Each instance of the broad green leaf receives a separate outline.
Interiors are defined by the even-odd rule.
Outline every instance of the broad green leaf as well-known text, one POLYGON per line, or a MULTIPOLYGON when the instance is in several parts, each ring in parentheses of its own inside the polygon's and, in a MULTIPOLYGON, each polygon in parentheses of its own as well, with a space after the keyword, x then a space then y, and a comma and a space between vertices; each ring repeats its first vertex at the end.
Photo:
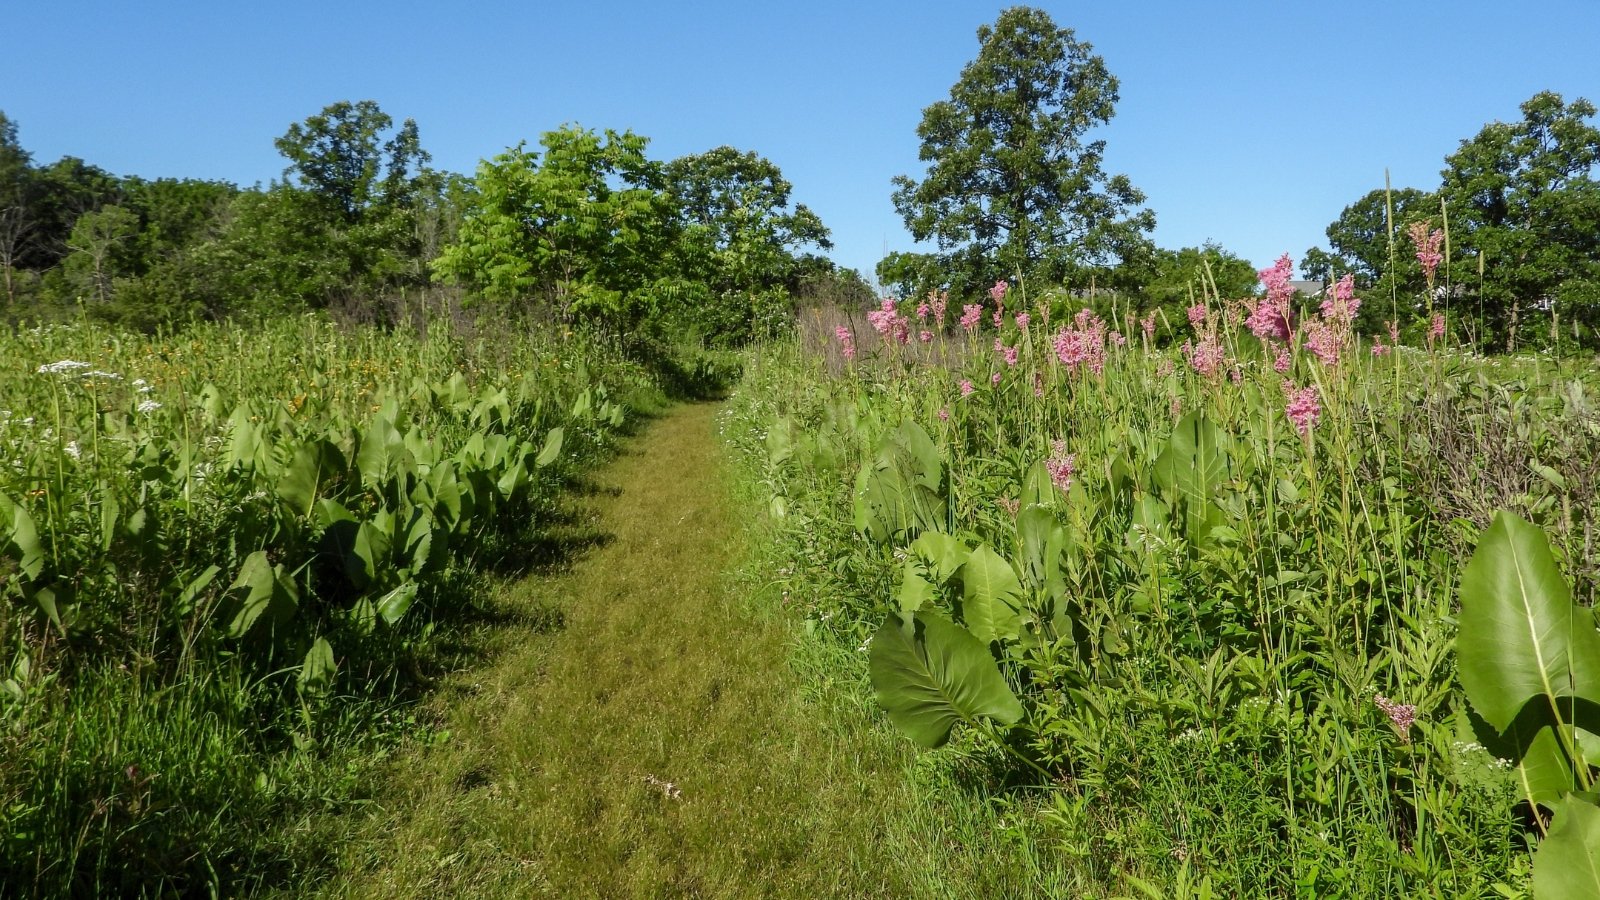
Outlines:
POLYGON ((319 637, 314 643, 304 659, 297 681, 300 694, 308 696, 322 696, 331 688, 337 666, 331 646, 325 639, 319 637))
POLYGON ((1201 412, 1190 412, 1178 422, 1165 449, 1155 462, 1154 475, 1156 482, 1163 487, 1176 492, 1197 507, 1210 500, 1214 487, 1227 478, 1226 436, 1201 412))
POLYGON ((547 433, 544 444, 535 461, 536 465, 540 468, 548 467, 559 458, 564 441, 564 430, 561 426, 552 429, 547 433))
POLYGON ((911 546, 911 551, 926 563, 929 572, 940 585, 949 581, 966 561, 971 551, 960 539, 940 531, 924 531, 911 546))
POLYGON ((308 516, 327 485, 345 469, 344 455, 335 445, 324 439, 314 439, 300 446, 279 478, 277 493, 297 516, 308 516))
POLYGON ((935 598, 935 587, 922 575, 921 567, 915 558, 908 557, 904 562, 901 585, 897 593, 899 608, 905 612, 914 612, 935 598))
POLYGON ((946 742, 954 725, 987 717, 1008 725, 1017 722, 1025 712, 1005 681, 984 643, 935 612, 926 610, 913 614, 891 614, 872 639, 869 655, 869 673, 876 697, 893 723, 919 745, 933 749, 946 742))
POLYGON ((418 583, 414 581, 407 581, 386 593, 376 601, 376 611, 388 625, 393 625, 403 618, 415 600, 418 590, 418 583))
POLYGON ((1551 703, 1560 698, 1580 697, 1600 703, 1600 636, 1591 613, 1574 604, 1542 530, 1503 510, 1483 534, 1463 575, 1457 646, 1461 684, 1474 707, 1492 727, 1505 732, 1528 701, 1542 697, 1551 703))
POLYGON ((30 580, 39 578, 47 558, 33 518, 27 510, 0 492, 0 527, 6 528, 4 550, 16 560, 20 572, 30 580))
POLYGON ((924 429, 913 420, 907 418, 891 436, 894 445, 903 451, 912 462, 909 473, 914 482, 936 494, 940 491, 943 479, 943 468, 941 455, 938 448, 924 429))
POLYGON ((1038 505, 1031 505, 1021 510, 1017 518, 1017 534, 1020 553, 1020 560, 1031 583, 1038 585, 1044 585, 1059 564, 1059 552, 1052 554, 1052 548, 1060 548, 1065 542, 1065 529, 1060 523, 1051 509, 1038 505))
POLYGON ((215 565, 210 565, 196 577, 187 583, 175 600, 174 607, 177 616, 181 618, 193 611, 197 598, 215 579, 222 571, 220 567, 215 565))
POLYGON ((779 416, 768 429, 765 441, 769 462, 774 467, 780 466, 794 455, 794 446, 792 434, 793 424, 790 418, 779 416))
POLYGON ((1584 798, 1568 795, 1556 808, 1552 826, 1536 851, 1533 862, 1533 887, 1535 900, 1592 900, 1600 895, 1600 809, 1584 798))
POLYGON ((293 615, 298 603, 298 591, 279 566, 272 566, 265 550, 257 550, 247 556, 233 584, 224 595, 224 600, 219 609, 219 615, 229 636, 237 639, 250 632, 264 617, 269 623, 278 624, 285 622, 293 615))
POLYGON ((356 456, 356 465, 360 472, 363 483, 370 487, 382 484, 405 463, 405 441, 393 423, 386 417, 379 415, 373 418, 361 439, 360 448, 356 456))
POLYGON ((1022 585, 1010 564, 985 543, 973 550, 961 569, 963 588, 962 614, 966 627, 984 644, 997 639, 1016 639, 1021 628, 1022 585))

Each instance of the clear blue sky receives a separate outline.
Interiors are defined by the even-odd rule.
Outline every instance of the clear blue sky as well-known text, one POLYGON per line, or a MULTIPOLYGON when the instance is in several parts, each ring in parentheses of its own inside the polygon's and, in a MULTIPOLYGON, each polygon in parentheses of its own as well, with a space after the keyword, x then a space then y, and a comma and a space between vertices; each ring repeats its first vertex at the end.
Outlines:
MULTIPOLYGON (((0 59, 0 108, 19 123, 21 141, 40 163, 73 154, 118 174, 224 179, 246 185, 278 178, 284 165, 271 144, 289 125, 338 100, 376 99, 395 119, 414 117, 437 167, 470 173, 479 159, 566 122, 635 131, 652 139, 651 153, 663 159, 727 144, 771 157, 835 234, 835 259, 869 275, 884 249, 913 249, 889 198, 892 175, 920 175, 915 130, 923 107, 944 97, 976 50, 975 28, 994 19, 1003 4, 943 2, 549 2, 455 4, 316 2, 19 2, 4 13, 7 37, 0 59)), ((1514 119, 1520 102, 1543 89, 1600 102, 1600 0, 1529 2, 1128 2, 1039 3, 1094 47, 1122 83, 1116 117, 1100 134, 1108 143, 1107 170, 1128 174, 1158 214, 1157 243, 1174 248, 1213 239, 1262 267, 1285 250, 1299 258, 1343 207, 1391 175, 1395 186, 1435 187, 1444 156, 1488 121, 1514 119)))

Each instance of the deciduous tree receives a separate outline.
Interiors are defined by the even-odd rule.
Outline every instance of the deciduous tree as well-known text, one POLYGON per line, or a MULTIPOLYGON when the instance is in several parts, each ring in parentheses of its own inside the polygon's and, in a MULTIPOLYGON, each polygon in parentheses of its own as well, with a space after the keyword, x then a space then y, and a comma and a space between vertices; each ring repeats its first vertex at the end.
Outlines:
POLYGON ((894 204, 917 241, 933 241, 952 272, 953 286, 968 292, 1015 273, 1060 280, 1083 268, 1101 267, 1124 256, 1154 228, 1154 214, 1143 206, 1146 197, 1123 175, 1108 176, 1102 168, 1106 142, 1089 138, 1091 130, 1110 121, 1118 95, 1118 83, 1088 43, 1077 40, 1072 29, 1058 27, 1046 12, 1028 6, 1005 9, 995 23, 978 29, 979 53, 963 70, 948 99, 925 108, 919 129, 920 159, 929 166, 920 182, 904 175, 895 179, 894 204))

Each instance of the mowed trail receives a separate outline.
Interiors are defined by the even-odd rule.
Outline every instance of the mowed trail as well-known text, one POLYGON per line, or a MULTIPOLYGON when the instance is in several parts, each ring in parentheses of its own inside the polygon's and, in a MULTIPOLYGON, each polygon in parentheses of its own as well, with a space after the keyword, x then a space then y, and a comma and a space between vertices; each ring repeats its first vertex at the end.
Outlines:
POLYGON ((512 620, 487 664, 456 678, 438 694, 451 736, 442 746, 397 762, 394 786, 364 836, 341 854, 341 870, 321 887, 330 896, 639 897, 890 897, 920 893, 901 823, 917 818, 904 780, 906 753, 901 743, 811 709, 789 660, 794 645, 784 616, 755 614, 726 574, 741 561, 750 527, 719 474, 713 404, 682 405, 653 423, 595 478, 598 490, 577 502, 591 504, 597 530, 609 537, 560 574, 530 576, 509 591, 503 602, 512 620))

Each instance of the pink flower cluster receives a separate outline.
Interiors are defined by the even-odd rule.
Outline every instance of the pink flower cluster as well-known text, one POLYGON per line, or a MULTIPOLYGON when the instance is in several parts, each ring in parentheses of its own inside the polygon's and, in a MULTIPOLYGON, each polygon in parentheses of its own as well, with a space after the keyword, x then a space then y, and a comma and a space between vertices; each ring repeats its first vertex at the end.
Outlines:
POLYGON ((936 292, 930 291, 929 299, 931 308, 937 324, 942 327, 945 321, 945 317, 948 303, 948 296, 946 292, 936 292))
POLYGON ((969 332, 974 331, 980 322, 983 314, 983 307, 979 304, 968 304, 963 306, 963 314, 959 320, 960 326, 969 332))
POLYGON ((1402 743, 1410 743, 1410 730, 1417 718, 1417 706, 1410 704, 1404 704, 1395 702, 1380 694, 1375 696, 1375 705, 1388 717, 1398 733, 1402 743))
POLYGON ((1071 328, 1063 326, 1053 339, 1053 349, 1057 358, 1071 372, 1075 373, 1082 367, 1086 367, 1097 375, 1103 374, 1105 359, 1106 324, 1093 311, 1086 308, 1078 312, 1071 328))
POLYGON ((1052 483, 1056 488, 1065 493, 1070 488, 1075 470, 1075 454, 1066 452, 1066 445, 1064 440, 1054 440, 1052 444, 1052 457, 1046 461, 1046 468, 1052 483))
POLYGON ((962 398, 967 397, 974 393, 976 389, 974 383, 969 379, 963 379, 959 384, 959 390, 962 398))
POLYGON ((1031 320, 1029 314, 1025 312, 1020 312, 1015 315, 1015 322, 1019 331, 1026 333, 1031 320))
POLYGON ((1353 275, 1347 273, 1334 285, 1330 294, 1320 306, 1323 319, 1348 326, 1353 323, 1361 305, 1361 300, 1354 296, 1353 275))
POLYGON ((855 358, 856 352, 853 336, 849 329, 842 325, 835 328, 835 332, 836 338, 840 344, 841 354, 846 360, 851 360, 855 358))
POLYGON ((1446 329, 1446 323, 1445 316, 1441 313, 1435 313, 1432 318, 1429 331, 1429 338, 1430 342, 1444 337, 1446 329))
POLYGON ((1250 314, 1246 320, 1246 326, 1260 339, 1288 342, 1291 336, 1290 305, 1294 291, 1290 284, 1293 265, 1288 254, 1283 254, 1273 266, 1258 272, 1258 277, 1266 289, 1266 297, 1250 306, 1250 314))
POLYGON ((1002 304, 1009 288, 1008 283, 1004 280, 999 280, 988 291, 990 297, 998 305, 1002 304))
POLYGON ((1212 328, 1204 334, 1198 343, 1185 341, 1181 349, 1190 366, 1199 374, 1208 378, 1216 376, 1222 369, 1225 358, 1224 347, 1212 328))
POLYGON ((1424 272, 1431 286, 1437 268, 1443 260, 1443 255, 1439 252, 1444 235, 1442 230, 1430 230, 1425 220, 1411 223, 1408 230, 1409 236, 1415 247, 1415 255, 1424 272))
POLYGON ((868 321, 879 335, 902 345, 910 343, 909 320, 900 314, 893 299, 883 298, 880 309, 867 313, 868 321))
POLYGON ((1314 385, 1297 389, 1291 381, 1285 381, 1283 386, 1287 397, 1286 414, 1302 437, 1309 436, 1311 430, 1318 422, 1321 410, 1317 389, 1314 385))

